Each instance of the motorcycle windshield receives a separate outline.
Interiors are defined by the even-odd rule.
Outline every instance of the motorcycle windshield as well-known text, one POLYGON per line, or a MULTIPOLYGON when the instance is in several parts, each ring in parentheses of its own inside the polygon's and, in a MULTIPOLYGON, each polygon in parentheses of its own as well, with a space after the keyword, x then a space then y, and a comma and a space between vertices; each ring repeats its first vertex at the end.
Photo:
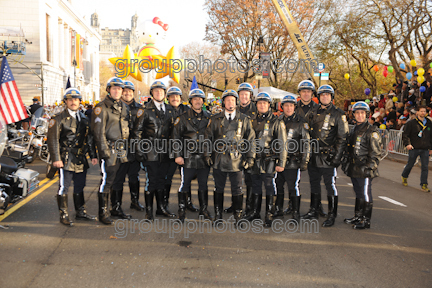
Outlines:
POLYGON ((0 119, 0 155, 2 155, 7 141, 7 126, 1 118, 0 119))
POLYGON ((32 116, 31 121, 31 126, 34 127, 35 127, 37 119, 42 117, 44 113, 44 108, 43 107, 39 108, 32 116))

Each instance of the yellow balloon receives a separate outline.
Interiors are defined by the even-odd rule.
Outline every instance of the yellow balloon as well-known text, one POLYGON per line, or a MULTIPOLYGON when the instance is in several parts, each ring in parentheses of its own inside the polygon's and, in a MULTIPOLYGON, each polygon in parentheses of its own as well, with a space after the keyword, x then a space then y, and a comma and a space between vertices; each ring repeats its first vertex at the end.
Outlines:
POLYGON ((417 70, 417 74, 420 76, 423 76, 425 72, 426 71, 422 68, 421 68, 417 70))
POLYGON ((414 59, 410 61, 411 66, 416 67, 416 59, 415 61, 414 59))
POLYGON ((394 97, 392 98, 393 102, 397 102, 398 100, 398 98, 396 97, 394 97))
POLYGON ((343 76, 347 79, 351 78, 349 77, 351 76, 347 73, 343 76))
POLYGON ((417 78, 417 82, 421 84, 421 82, 422 84, 425 80, 424 76, 418 76, 417 78))
POLYGON ((386 129, 386 125, 384 124, 382 124, 378 127, 383 130, 386 129))

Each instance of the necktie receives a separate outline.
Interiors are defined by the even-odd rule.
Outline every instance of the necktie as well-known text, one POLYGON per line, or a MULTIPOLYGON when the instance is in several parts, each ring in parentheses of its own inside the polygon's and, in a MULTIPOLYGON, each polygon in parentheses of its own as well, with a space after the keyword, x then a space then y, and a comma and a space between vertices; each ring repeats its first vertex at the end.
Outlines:
POLYGON ((228 121, 229 119, 229 123, 232 121, 231 114, 229 114, 228 121))
POLYGON ((77 123, 81 122, 79 120, 79 118, 78 113, 77 113, 75 118, 76 118, 77 123))

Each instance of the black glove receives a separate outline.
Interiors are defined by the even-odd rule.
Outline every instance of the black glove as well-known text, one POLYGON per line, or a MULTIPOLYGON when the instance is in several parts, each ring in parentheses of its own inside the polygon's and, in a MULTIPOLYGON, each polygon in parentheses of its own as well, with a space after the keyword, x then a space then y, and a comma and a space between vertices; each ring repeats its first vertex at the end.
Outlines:
POLYGON ((306 171, 308 166, 307 163, 302 163, 300 166, 300 170, 302 171, 306 171))
POLYGON ((333 166, 337 168, 341 163, 341 161, 336 159, 333 159, 331 162, 331 166, 333 166))
POLYGON ((370 172, 373 170, 369 169, 371 168, 365 167, 364 166, 363 171, 364 178, 370 178, 372 173, 370 172))
POLYGON ((252 168, 254 164, 254 159, 252 158, 248 158, 243 164, 244 169, 247 170, 252 168))
POLYGON ((205 162, 207 166, 211 167, 213 164, 213 162, 210 156, 206 156, 204 159, 205 162))
POLYGON ((137 154, 139 153, 135 154, 136 161, 141 162, 145 161, 144 160, 144 156, 141 154, 137 154))

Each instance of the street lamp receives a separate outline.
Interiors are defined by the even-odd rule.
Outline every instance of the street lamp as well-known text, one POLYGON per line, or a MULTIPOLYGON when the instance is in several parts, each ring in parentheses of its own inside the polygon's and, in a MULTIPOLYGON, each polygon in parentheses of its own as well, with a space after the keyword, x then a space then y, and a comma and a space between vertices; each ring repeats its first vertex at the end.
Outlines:
MULTIPOLYGON (((257 45, 259 50, 259 59, 261 59, 261 44, 264 44, 264 41, 263 36, 260 36, 258 39, 257 45)), ((262 75, 259 75, 259 77, 257 77, 258 83, 258 90, 260 87, 260 81, 262 77, 262 75)), ((260 73, 262 73, 261 71, 260 73)))

